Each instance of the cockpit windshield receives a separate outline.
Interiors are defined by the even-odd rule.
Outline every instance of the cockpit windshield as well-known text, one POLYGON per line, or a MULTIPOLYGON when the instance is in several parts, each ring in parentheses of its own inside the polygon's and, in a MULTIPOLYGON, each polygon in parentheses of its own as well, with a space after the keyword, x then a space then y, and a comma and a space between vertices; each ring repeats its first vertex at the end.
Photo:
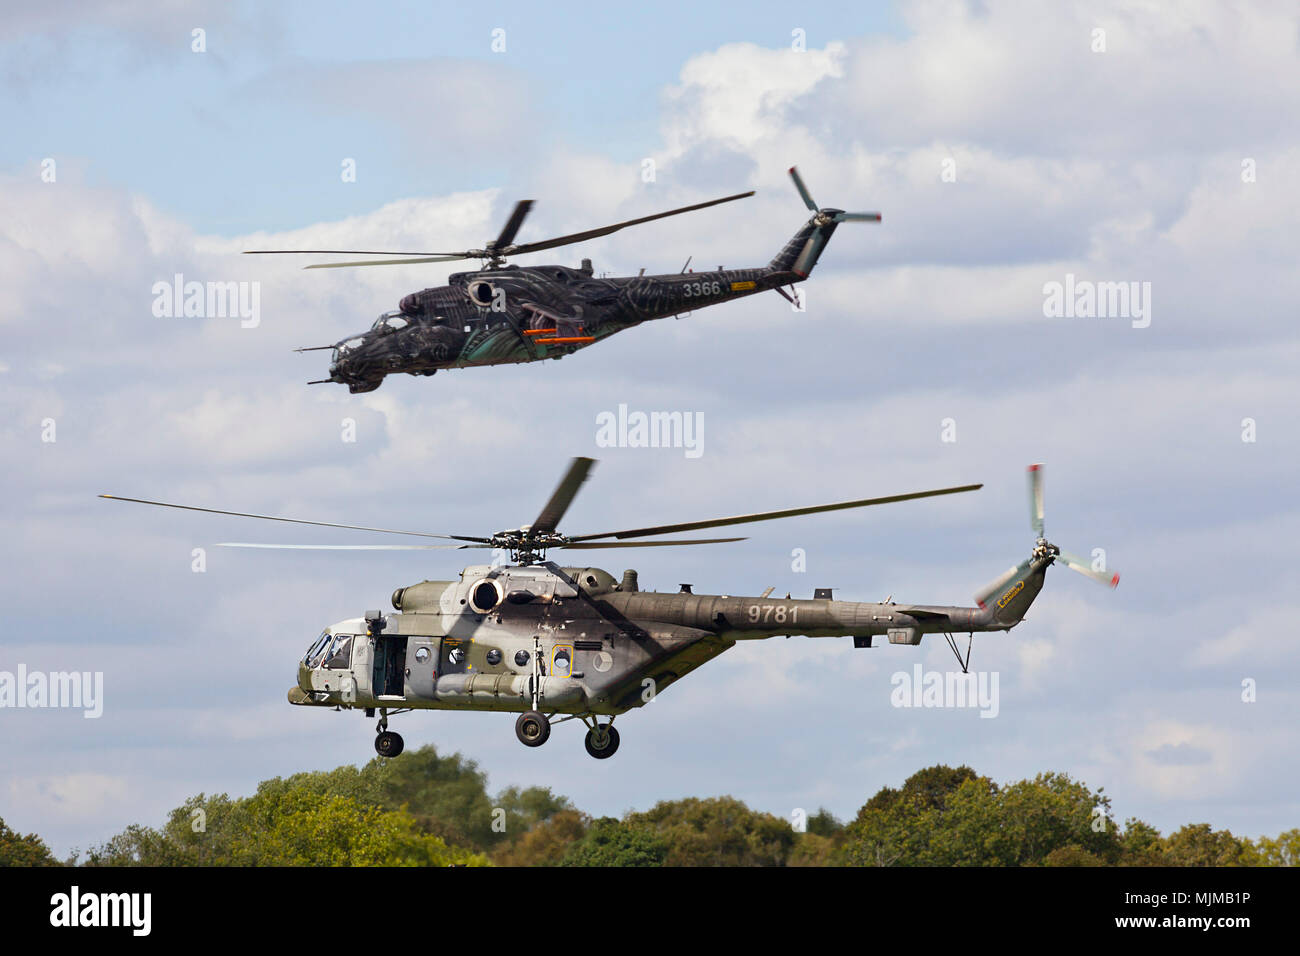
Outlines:
POLYGON ((372 327, 372 331, 394 331, 402 329, 409 325, 409 319, 400 312, 390 312, 382 314, 375 322, 372 327))
POLYGON ((323 657, 333 635, 326 629, 312 645, 302 659, 302 663, 311 668, 318 666, 323 657))
POLYGON ((351 656, 352 635, 336 635, 328 651, 323 656, 325 667, 331 669, 346 669, 350 666, 351 656))

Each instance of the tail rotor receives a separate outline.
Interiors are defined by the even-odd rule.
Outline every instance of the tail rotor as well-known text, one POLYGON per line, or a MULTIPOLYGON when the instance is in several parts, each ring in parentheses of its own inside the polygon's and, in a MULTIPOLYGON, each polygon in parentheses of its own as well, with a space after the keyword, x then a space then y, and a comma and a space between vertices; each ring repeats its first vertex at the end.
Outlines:
POLYGON ((790 167, 789 173, 802 200, 813 215, 787 243, 770 264, 769 268, 777 272, 791 272, 801 278, 808 277, 834 231, 841 222, 881 222, 880 212, 848 212, 834 207, 818 207, 802 178, 795 167, 790 167))
POLYGON ((796 167, 790 167, 789 173, 800 196, 809 210, 817 214, 819 218, 825 217, 826 223, 833 222, 837 223, 846 221, 877 222, 883 221, 880 212, 848 212, 830 207, 820 208, 812 197, 796 167))
POLYGON ((1013 582, 1024 577, 1039 561, 1043 567, 1054 563, 1059 563, 1095 581, 1113 588, 1117 586, 1120 576, 1118 572, 1096 567, 1092 562, 1060 549, 1045 538, 1045 513, 1043 483, 1043 465, 1034 464, 1027 467, 1027 478, 1031 525, 1036 535, 1036 542, 1030 558, 1012 568, 977 592, 975 599, 979 607, 984 608, 991 597, 1013 582))

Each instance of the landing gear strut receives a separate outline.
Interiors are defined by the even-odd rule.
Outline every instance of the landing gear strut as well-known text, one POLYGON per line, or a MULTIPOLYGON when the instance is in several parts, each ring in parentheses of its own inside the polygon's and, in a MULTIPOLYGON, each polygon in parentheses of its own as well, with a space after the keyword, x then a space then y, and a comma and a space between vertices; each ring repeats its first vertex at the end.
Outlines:
POLYGON ((521 714, 516 723, 516 733, 520 742, 529 747, 538 747, 542 745, 548 740, 551 728, 549 719, 543 714, 535 710, 521 714))
POLYGON ((404 748, 404 740, 398 733, 387 730, 388 722, 388 714, 386 709, 381 709, 381 716, 376 728, 377 736, 374 744, 377 753, 381 756, 388 758, 394 758, 401 754, 404 748))

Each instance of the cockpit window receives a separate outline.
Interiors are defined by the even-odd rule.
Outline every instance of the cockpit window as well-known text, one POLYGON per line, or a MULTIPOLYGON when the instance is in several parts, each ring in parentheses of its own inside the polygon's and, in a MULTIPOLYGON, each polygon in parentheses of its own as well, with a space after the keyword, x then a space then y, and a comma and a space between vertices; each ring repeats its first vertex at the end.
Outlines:
POLYGON ((391 330, 399 330, 409 325, 409 320, 400 313, 385 313, 378 318, 371 329, 378 331, 391 330))
POLYGON ((353 639, 352 635, 337 635, 325 657, 324 667, 331 669, 346 669, 350 666, 351 648, 353 639))
POLYGON ((310 668, 317 667, 324 653, 324 652, 330 641, 332 636, 327 629, 316 640, 304 656, 303 663, 310 668))
POLYGON ((345 341, 339 347, 339 351, 344 352, 359 348, 363 343, 363 339, 359 337, 345 341))

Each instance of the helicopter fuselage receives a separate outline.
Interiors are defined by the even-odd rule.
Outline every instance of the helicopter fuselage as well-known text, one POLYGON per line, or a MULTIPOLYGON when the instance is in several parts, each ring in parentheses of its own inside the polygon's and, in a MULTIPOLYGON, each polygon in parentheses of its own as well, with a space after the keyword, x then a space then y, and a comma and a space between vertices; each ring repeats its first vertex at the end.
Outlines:
POLYGON ((328 381, 346 383, 353 393, 374 390, 387 374, 431 375, 441 369, 520 363, 560 358, 645 321, 676 315, 791 284, 805 278, 794 272, 769 267, 647 276, 596 277, 586 261, 582 270, 558 265, 520 267, 511 265, 451 275, 448 285, 412 293, 401 300, 399 310, 383 314, 368 331, 336 343, 328 381))
POLYGON ((543 564, 511 567, 476 566, 465 569, 459 582, 427 581, 395 591, 392 604, 400 613, 382 618, 373 613, 328 627, 299 664, 298 684, 289 691, 290 703, 352 708, 441 709, 616 715, 648 703, 668 686, 741 641, 779 636, 854 637, 856 646, 870 646, 872 637, 885 636, 891 644, 919 644, 923 634, 1010 630, 1040 591, 1050 558, 1036 563, 986 608, 953 607, 835 601, 825 591, 810 599, 648 592, 637 590, 635 571, 618 581, 604 570, 543 564))

